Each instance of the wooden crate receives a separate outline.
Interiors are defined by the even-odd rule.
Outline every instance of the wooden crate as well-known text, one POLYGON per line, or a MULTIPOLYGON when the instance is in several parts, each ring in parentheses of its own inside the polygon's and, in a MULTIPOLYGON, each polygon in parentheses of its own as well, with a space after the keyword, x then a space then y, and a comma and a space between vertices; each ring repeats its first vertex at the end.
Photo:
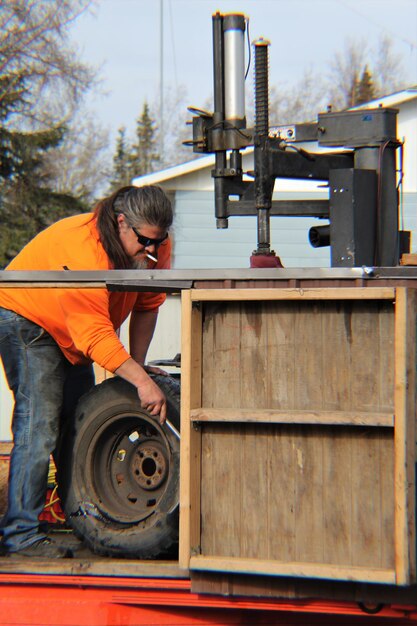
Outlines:
POLYGON ((403 585, 415 582, 415 435, 416 293, 413 288, 255 289, 205 289, 183 292, 182 400, 180 567, 200 570, 372 582, 403 585))

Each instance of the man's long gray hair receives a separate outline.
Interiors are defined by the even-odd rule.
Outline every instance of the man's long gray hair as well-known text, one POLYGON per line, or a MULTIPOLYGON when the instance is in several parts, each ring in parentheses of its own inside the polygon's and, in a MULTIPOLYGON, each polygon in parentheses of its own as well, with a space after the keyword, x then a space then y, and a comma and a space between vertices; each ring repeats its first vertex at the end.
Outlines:
POLYGON ((96 206, 94 211, 101 242, 112 264, 115 269, 130 269, 132 260, 126 254, 120 241, 118 227, 117 216, 122 213, 129 225, 139 228, 144 225, 156 226, 167 232, 172 224, 173 218, 171 202, 163 190, 159 186, 149 186, 140 187, 123 187, 112 195, 100 201, 96 206))
POLYGON ((133 187, 123 193, 119 193, 116 197, 113 204, 115 213, 124 215, 129 225, 139 227, 145 224, 155 226, 167 231, 171 226, 173 217, 171 204, 168 198, 161 188, 157 186, 145 186, 139 188, 133 187))

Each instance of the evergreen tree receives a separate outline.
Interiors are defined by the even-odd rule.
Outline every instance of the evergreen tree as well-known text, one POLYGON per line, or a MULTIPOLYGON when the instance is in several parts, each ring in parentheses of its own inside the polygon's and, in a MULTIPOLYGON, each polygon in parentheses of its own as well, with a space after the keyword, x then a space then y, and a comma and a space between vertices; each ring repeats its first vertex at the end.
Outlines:
POLYGON ((360 81, 359 80, 356 86, 356 89, 354 105, 358 105, 371 101, 375 96, 375 92, 370 71, 369 73, 367 64, 364 69, 360 81))
POLYGON ((154 171, 160 161, 160 157, 157 150, 157 132, 155 120, 151 116, 149 106, 145 100, 142 112, 136 123, 136 136, 134 142, 130 142, 126 137, 126 131, 125 127, 121 127, 118 132, 116 143, 116 149, 113 158, 113 165, 112 176, 110 186, 110 191, 114 191, 123 186, 131 184, 132 179, 154 171))
POLYGON ((1 3, 0 18, 0 217, 3 226, 0 232, 0 267, 6 265, 28 240, 48 225, 60 218, 87 209, 76 194, 57 193, 50 171, 45 165, 45 159, 49 152, 61 145, 66 135, 66 127, 60 120, 69 118, 69 112, 75 108, 83 91, 91 85, 92 74, 88 68, 78 61, 72 49, 68 47, 67 30, 72 21, 89 5, 90 0, 69 0, 62 4, 59 0, 27 0, 23 2, 5 0, 1 3))
POLYGON ((7 127, 7 123, 10 117, 15 113, 20 111, 24 97, 24 80, 22 76, 4 75, 0 75, 0 181, 11 177, 19 171, 20 167, 18 155, 16 153, 16 149, 13 132, 7 127))
POLYGON ((112 178, 110 184, 110 192, 116 191, 119 188, 130 184, 131 180, 131 154, 126 137, 126 127, 119 127, 116 143, 116 151, 113 157, 113 169, 112 178))
POLYGON ((141 116, 137 119, 136 134, 136 143, 133 143, 131 157, 131 171, 134 176, 140 176, 155 171, 160 159, 157 148, 156 125, 155 120, 151 117, 148 103, 145 100, 141 116))
POLYGON ((330 74, 324 86, 324 91, 327 96, 327 102, 333 105, 333 110, 341 110, 359 104, 358 97, 363 101, 380 97, 404 86, 403 69, 401 65, 401 59, 393 53, 391 41, 386 37, 381 40, 377 51, 369 49, 366 40, 350 39, 345 42, 344 50, 335 54, 330 66, 330 74), (359 95, 359 85, 361 90, 361 95, 359 95), (371 82, 371 74, 374 80, 371 82), (365 68, 362 73, 361 68, 365 68))
POLYGON ((43 159, 48 150, 57 146, 61 142, 65 132, 63 126, 44 131, 32 132, 6 131, 6 142, 2 142, 3 152, 6 143, 7 148, 9 167, 3 170, 0 180, 0 213, 2 222, 6 227, 0 230, 0 267, 4 267, 33 236, 55 221, 63 217, 86 210, 85 206, 76 198, 69 195, 56 193, 51 189, 49 180, 43 169, 43 159))

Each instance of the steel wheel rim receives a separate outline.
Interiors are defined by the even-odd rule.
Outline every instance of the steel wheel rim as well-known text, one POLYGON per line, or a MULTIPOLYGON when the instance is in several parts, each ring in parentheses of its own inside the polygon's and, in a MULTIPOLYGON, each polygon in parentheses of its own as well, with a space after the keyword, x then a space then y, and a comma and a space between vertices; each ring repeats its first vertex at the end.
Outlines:
POLYGON ((157 422, 145 415, 130 412, 117 414, 108 418, 94 434, 88 446, 85 478, 89 481, 94 495, 95 503, 102 516, 113 522, 122 524, 143 523, 157 512, 166 491, 170 469, 170 447, 165 434, 157 422))

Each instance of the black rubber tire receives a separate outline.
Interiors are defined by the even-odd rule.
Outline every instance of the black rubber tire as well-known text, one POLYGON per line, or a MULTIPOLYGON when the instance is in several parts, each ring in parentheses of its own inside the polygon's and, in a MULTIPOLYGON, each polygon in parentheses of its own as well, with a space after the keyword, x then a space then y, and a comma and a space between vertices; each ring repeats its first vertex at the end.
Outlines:
MULTIPOLYGON (((116 376, 103 382, 81 398, 68 434, 63 442, 57 464, 59 493, 67 522, 90 549, 97 554, 122 558, 152 559, 172 554, 178 543, 179 471, 179 438, 167 425, 161 426, 157 420, 141 408, 136 387, 116 376)), ((167 418, 179 432, 180 425, 180 386, 178 380, 164 376, 151 376, 167 396, 167 418)))

